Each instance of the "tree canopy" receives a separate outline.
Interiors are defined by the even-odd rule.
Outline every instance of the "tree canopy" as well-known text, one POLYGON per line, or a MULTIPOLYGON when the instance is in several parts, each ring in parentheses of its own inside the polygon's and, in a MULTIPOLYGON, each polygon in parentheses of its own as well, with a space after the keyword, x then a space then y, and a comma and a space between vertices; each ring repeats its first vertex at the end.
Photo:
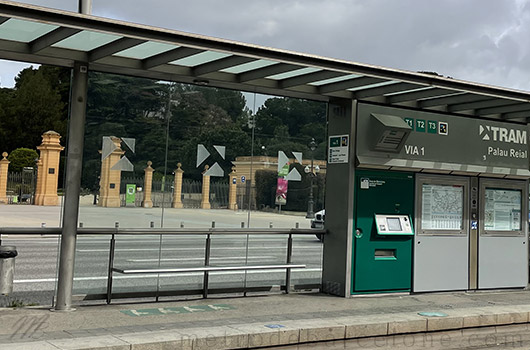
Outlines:
MULTIPOLYGON (((126 156, 134 165, 136 174, 141 176, 148 160, 152 161, 156 177, 163 173, 167 161, 167 174, 172 173, 178 162, 182 163, 186 176, 199 178, 203 169, 196 167, 197 144, 203 144, 211 151, 215 145, 227 146, 225 161, 212 151, 212 155, 228 173, 235 157, 251 155, 251 125, 255 124, 254 154, 276 156, 279 150, 290 152, 296 151, 304 153, 304 158, 310 158, 308 144, 313 137, 318 145, 314 155, 316 159, 326 159, 326 106, 322 103, 290 98, 270 98, 254 113, 246 107, 246 101, 241 92, 184 84, 178 84, 133 77, 94 72, 90 72, 89 79, 82 187, 97 190, 101 160, 102 136, 111 136, 136 139, 135 152, 122 145, 126 156)), ((20 72, 16 79, 15 88, 0 88, 0 150, 9 152, 20 147, 35 149, 41 142, 41 135, 48 130, 58 131, 66 141, 70 74, 70 69, 42 66, 37 69, 28 68, 20 72)))

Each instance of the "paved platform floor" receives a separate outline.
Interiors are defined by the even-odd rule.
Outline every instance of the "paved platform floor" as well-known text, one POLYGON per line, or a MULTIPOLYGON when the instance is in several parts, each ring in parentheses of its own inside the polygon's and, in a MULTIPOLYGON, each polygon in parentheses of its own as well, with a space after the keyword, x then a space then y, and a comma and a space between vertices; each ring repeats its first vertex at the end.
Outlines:
POLYGON ((343 298, 320 294, 283 294, 229 298, 193 299, 157 302, 124 302, 108 305, 90 305, 78 306, 74 312, 54 312, 45 307, 7 308, 0 309, 0 348, 13 350, 24 349, 201 349, 240 349, 379 336, 484 327, 494 332, 496 326, 512 324, 528 325, 530 309, 530 291, 482 291, 473 292, 431 293, 412 295, 384 295, 343 298), (439 313, 422 317, 421 312, 439 313))

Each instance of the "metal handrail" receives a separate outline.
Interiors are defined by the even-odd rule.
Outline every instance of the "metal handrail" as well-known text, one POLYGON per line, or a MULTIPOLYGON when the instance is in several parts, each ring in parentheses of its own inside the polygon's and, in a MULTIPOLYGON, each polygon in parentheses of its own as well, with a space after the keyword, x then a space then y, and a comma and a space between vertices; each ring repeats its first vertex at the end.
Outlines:
MULTIPOLYGON (((328 230, 322 229, 310 229, 290 228, 292 229, 270 228, 88 228, 85 227, 77 229, 77 234, 82 235, 109 235, 113 234, 120 235, 155 235, 159 234, 164 235, 205 235, 209 234, 216 235, 238 235, 255 234, 259 235, 264 234, 298 235, 313 234, 326 234, 328 230)), ((0 227, 0 235, 56 235, 62 233, 62 227, 47 227, 43 228, 39 227, 34 228, 24 227, 0 227)))
MULTIPOLYGON (((201 269, 204 273, 203 286, 203 297, 207 299, 208 293, 211 241, 211 235, 288 235, 287 253, 286 262, 288 265, 292 264, 293 243, 293 235, 319 234, 324 235, 328 232, 324 229, 305 229, 295 228, 276 229, 272 228, 216 228, 214 221, 211 228, 120 228, 117 222, 115 227, 97 228, 91 228, 81 227, 77 228, 77 235, 110 235, 109 259, 108 266, 107 293, 107 303, 110 303, 112 297, 113 271, 115 270, 114 263, 114 259, 116 244, 116 236, 121 235, 206 235, 204 267, 201 269)), ((38 227, 34 228, 26 227, 0 227, 0 245, 2 241, 2 235, 61 235, 62 231, 62 227, 38 227)), ((286 293, 289 293, 291 289, 291 268, 286 268, 286 293)), ((243 266, 238 269, 253 269, 253 267, 243 266)), ((156 299, 158 302, 159 293, 157 290, 156 299)))

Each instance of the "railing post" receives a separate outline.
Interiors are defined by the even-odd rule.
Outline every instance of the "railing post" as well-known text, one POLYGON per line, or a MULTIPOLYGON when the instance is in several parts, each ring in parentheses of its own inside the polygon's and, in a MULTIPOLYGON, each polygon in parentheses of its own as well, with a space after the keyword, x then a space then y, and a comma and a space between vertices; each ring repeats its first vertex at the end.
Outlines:
MULTIPOLYGON (((293 243, 292 234, 289 234, 287 252, 287 259, 286 263, 291 265, 292 259, 292 255, 293 243)), ((287 267, 286 274, 286 293, 289 294, 291 289, 291 269, 287 267)))
POLYGON ((108 270, 107 291, 107 297, 106 301, 108 305, 111 303, 112 292, 113 274, 114 257, 115 251, 115 234, 112 234, 111 240, 110 243, 109 255, 108 270))
MULTIPOLYGON (((205 267, 209 266, 210 264, 210 258, 211 240, 211 236, 209 233, 207 236, 205 250, 205 267)), ((203 298, 207 298, 208 294, 209 273, 210 272, 206 271, 204 272, 203 291, 203 298)), ((213 222, 211 226, 215 226, 213 222)))

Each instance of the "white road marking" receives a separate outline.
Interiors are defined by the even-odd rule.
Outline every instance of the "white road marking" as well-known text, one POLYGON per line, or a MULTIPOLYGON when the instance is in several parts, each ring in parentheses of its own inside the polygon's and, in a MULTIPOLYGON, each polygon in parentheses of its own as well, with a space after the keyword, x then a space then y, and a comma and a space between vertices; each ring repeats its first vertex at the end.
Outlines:
MULTIPOLYGON (((44 279, 30 279, 14 280, 14 284, 32 283, 36 283, 55 282, 58 280, 55 278, 46 278, 44 279)), ((193 273, 167 274, 160 274, 160 278, 179 277, 190 277, 201 276, 205 275, 201 272, 195 272, 193 273)), ((113 279, 133 279, 156 278, 157 274, 150 274, 148 275, 122 276, 114 276, 113 279)), ((107 276, 100 276, 98 277, 80 277, 74 278, 74 281, 84 281, 107 280, 107 276)), ((225 272, 210 272, 210 276, 213 275, 243 275, 246 273, 243 271, 227 271, 225 272)), ((283 274, 284 272, 276 270, 263 270, 259 271, 251 271, 247 272, 247 275, 254 274, 275 273, 274 272, 283 274)), ((294 269, 293 272, 301 273, 302 272, 320 272, 323 270, 320 268, 308 268, 304 269, 294 269)))

